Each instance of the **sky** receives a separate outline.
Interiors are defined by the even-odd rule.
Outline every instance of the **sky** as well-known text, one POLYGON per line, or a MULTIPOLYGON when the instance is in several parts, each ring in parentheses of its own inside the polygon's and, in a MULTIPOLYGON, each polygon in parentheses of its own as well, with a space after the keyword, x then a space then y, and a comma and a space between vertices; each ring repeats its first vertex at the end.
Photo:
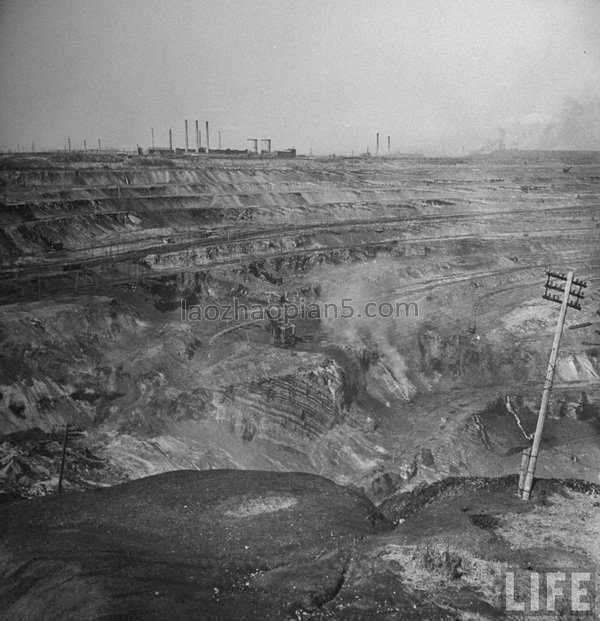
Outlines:
POLYGON ((0 150, 63 148, 69 137, 73 148, 97 145, 125 148, 150 147, 153 127, 156 146, 167 146, 169 127, 173 132, 175 146, 184 147, 184 120, 211 123, 211 147, 216 147, 220 130, 223 148, 247 148, 247 138, 271 138, 275 149, 294 147, 301 153, 318 155, 375 152, 377 131, 381 137, 380 153, 387 153, 387 135, 393 152, 458 155, 502 142, 509 148, 600 149, 600 0, 0 0, 0 150))

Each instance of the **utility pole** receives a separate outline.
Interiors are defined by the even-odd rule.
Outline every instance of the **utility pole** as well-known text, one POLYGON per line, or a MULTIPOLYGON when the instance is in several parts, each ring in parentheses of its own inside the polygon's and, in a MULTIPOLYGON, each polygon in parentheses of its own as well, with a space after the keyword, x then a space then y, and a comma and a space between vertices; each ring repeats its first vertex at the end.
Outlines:
POLYGON ((569 271, 566 275, 548 271, 543 298, 561 304, 561 308, 555 333, 544 385, 543 393, 533 443, 530 449, 526 449, 523 453, 519 483, 519 493, 523 500, 529 500, 541 441, 546 414, 552 388, 558 352, 568 306, 581 311, 580 301, 585 297, 582 289, 587 287, 587 283, 575 279, 573 271, 569 271), (549 291, 563 292, 563 298, 556 294, 549 293, 549 291))
POLYGON ((62 485, 66 456, 67 445, 69 436, 69 429, 70 425, 68 423, 64 429, 62 452, 61 462, 59 475, 58 488, 58 494, 62 493, 62 485))
POLYGON ((63 431, 62 451, 60 468, 58 486, 58 494, 62 493, 62 486, 66 461, 68 439, 84 436, 83 430, 70 424, 66 424, 63 431))

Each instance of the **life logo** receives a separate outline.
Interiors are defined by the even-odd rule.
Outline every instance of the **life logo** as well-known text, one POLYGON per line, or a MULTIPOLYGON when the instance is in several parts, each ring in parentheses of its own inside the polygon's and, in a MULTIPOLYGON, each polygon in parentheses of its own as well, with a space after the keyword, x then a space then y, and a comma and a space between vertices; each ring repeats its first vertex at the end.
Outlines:
POLYGON ((548 618, 595 619, 597 587, 597 576, 592 568, 557 567, 545 568, 508 568, 505 573, 502 597, 502 604, 508 618, 530 619, 548 618))

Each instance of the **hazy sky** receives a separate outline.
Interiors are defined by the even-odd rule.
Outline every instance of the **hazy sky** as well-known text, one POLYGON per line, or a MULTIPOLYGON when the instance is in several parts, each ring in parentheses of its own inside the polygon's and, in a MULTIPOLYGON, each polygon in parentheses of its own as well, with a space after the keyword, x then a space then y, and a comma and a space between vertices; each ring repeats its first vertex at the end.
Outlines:
POLYGON ((390 134, 393 150, 455 153, 478 148, 502 136, 507 146, 600 149, 600 0, 0 0, 0 149, 35 144, 37 148, 63 147, 68 136, 76 148, 84 141, 122 147, 149 146, 154 126, 156 145, 168 145, 168 127, 173 128, 176 147, 184 144, 184 119, 211 122, 211 146, 217 147, 217 131, 222 130, 223 147, 245 148, 247 137, 272 138, 274 148, 296 147, 302 153, 342 153, 374 151, 376 131, 381 133, 382 151, 390 134))

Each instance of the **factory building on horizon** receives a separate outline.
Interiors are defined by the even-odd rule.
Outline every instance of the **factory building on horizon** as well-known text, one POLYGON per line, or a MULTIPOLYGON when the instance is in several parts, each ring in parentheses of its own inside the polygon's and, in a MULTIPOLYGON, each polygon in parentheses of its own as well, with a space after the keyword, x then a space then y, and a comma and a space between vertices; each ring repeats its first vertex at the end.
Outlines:
POLYGON ((173 154, 182 155, 208 155, 228 157, 242 157, 277 158, 292 159, 298 155, 294 147, 283 150, 272 150, 272 140, 268 138, 248 138, 249 147, 245 149, 221 149, 221 134, 219 130, 219 149, 210 149, 209 121, 205 122, 205 142, 206 146, 202 147, 202 139, 198 120, 195 121, 195 148, 190 148, 188 129, 188 120, 184 120, 185 148, 173 147, 173 131, 169 128, 169 147, 158 147, 154 145, 154 128, 152 128, 152 146, 147 149, 148 155, 169 155, 173 154))

